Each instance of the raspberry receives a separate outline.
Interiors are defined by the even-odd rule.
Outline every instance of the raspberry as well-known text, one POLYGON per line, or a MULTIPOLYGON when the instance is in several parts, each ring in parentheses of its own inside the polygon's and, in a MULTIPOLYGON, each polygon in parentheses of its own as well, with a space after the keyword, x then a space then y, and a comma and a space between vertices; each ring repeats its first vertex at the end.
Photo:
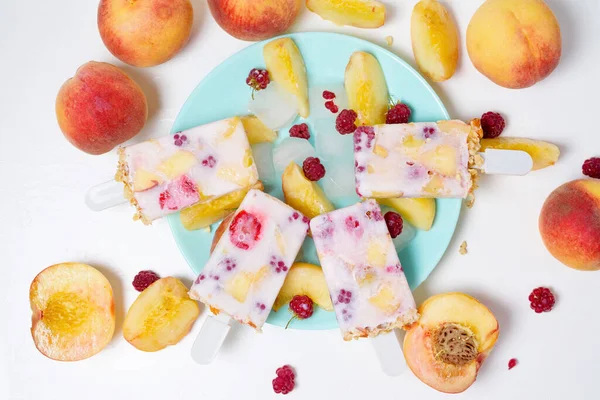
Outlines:
POLYGON ((279 273, 282 272, 287 272, 288 268, 285 264, 285 262, 275 256, 271 257, 270 265, 274 268, 275 268, 275 272, 279 273))
POLYGON ((325 102, 325 107, 333 113, 337 113, 339 110, 338 106, 331 100, 325 102))
POLYGON ((276 373, 278 377, 282 377, 288 379, 295 379, 295 375, 293 369, 288 365, 284 365, 284 366, 277 369, 276 373))
POLYGON ((252 88, 252 98, 254 98, 254 91, 261 90, 266 88, 270 82, 269 74, 267 70, 264 70, 253 68, 246 79, 246 84, 252 88))
POLYGON ((260 239, 262 231, 262 224, 260 219, 254 215, 243 210, 235 215, 229 227, 230 238, 233 244, 240 249, 247 250, 251 249, 260 239))
POLYGON ((592 178, 600 179, 600 158, 598 157, 593 157, 585 161, 582 167, 583 174, 592 178))
POLYGON ((515 358, 513 358, 509 360, 508 364, 508 368, 509 370, 513 368, 517 365, 517 359, 515 358))
POLYGON ((555 303, 555 298, 552 292, 548 288, 542 287, 538 287, 532 291, 532 292, 529 296, 530 306, 536 313, 549 312, 553 307, 555 303))
POLYGON ((210 168, 214 168, 214 167, 216 164, 216 160, 212 155, 201 161, 202 166, 204 166, 210 168))
POLYGON ((147 270, 139 272, 134 278, 132 284, 135 289, 139 292, 143 291, 149 286, 160 278, 155 272, 147 270))
POLYGON ((325 167, 321 163, 319 158, 309 157, 304 160, 303 165, 303 171, 307 179, 313 181, 317 181, 324 177, 326 172, 325 167))
POLYGON ((177 146, 181 146, 185 143, 186 143, 188 139, 186 135, 180 135, 181 133, 180 131, 173 136, 174 142, 174 144, 177 146))
POLYGON ((482 115, 481 120, 481 126, 484 134, 484 138, 494 138, 500 136, 505 127, 505 122, 503 117, 499 113, 493 112, 487 112, 482 115))
POLYGON ((304 295, 295 295, 289 304, 290 309, 298 319, 306 319, 312 316, 313 312, 313 301, 308 296, 304 295))
POLYGON ((343 135, 353 133, 357 128, 355 123, 357 118, 357 113, 353 110, 343 109, 339 114, 336 119, 336 129, 339 133, 343 135))
POLYGON ((279 376, 272 380, 273 391, 274 389, 275 393, 287 394, 293 390, 295 385, 294 379, 287 378, 279 376))
POLYGON ((387 225, 391 238, 395 238, 400 235, 403 229, 403 219, 399 214, 395 212, 389 211, 384 216, 385 221, 387 225))
POLYGON ((335 98, 336 97, 335 93, 334 93, 330 91, 326 90, 322 92, 322 97, 327 100, 331 100, 335 98))
POLYGON ((409 119, 411 115, 411 109, 405 104, 398 102, 390 107, 386 115, 386 124, 397 124, 408 123, 409 119))
POLYGON ((337 299, 339 303, 349 304, 351 300, 352 294, 352 292, 348 290, 341 289, 338 295, 337 299))
POLYGON ((308 129, 308 125, 306 123, 302 123, 302 124, 295 125, 291 127, 289 131, 290 135, 290 137, 295 137, 308 140, 310 137, 310 133, 308 129))

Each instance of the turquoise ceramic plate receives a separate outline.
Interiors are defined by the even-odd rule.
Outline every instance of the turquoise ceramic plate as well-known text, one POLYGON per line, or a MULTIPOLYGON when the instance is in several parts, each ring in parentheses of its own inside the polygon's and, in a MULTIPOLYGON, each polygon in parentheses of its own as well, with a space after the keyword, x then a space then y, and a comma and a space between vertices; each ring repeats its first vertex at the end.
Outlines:
MULTIPOLYGON (((374 55, 380 62, 392 97, 400 99, 412 107, 414 121, 432 121, 448 119, 448 114, 439 98, 423 78, 410 66, 394 54, 372 43, 345 35, 315 32, 288 35, 294 39, 304 58, 308 74, 309 85, 325 85, 342 82, 346 65, 352 53, 356 51, 365 51, 374 55)), ((251 91, 244 82, 250 69, 264 66, 262 51, 265 42, 261 42, 248 47, 229 58, 212 71, 194 90, 184 105, 175 122, 172 131, 178 131, 235 115, 247 115, 247 105, 251 91)), ((418 231, 416 237, 399 255, 411 288, 414 289, 425 280, 440 260, 452 237, 460 212, 461 200, 455 199, 437 200, 437 213, 433 228, 429 231, 418 231)), ((175 214, 167 217, 178 246, 188 263, 196 274, 201 271, 209 255, 209 249, 216 226, 212 227, 211 233, 200 231, 188 231, 181 225, 179 215, 175 214)), ((318 309, 312 317, 306 320, 293 322, 290 328, 315 330, 336 328, 337 324, 334 313, 318 309)), ((291 316, 287 309, 282 308, 279 312, 272 312, 267 322, 284 327, 291 316)), ((308 237, 303 248, 305 261, 318 264, 312 240, 308 237)), ((282 198, 280 182, 265 182, 272 195, 282 198)), ((335 207, 342 207, 358 201, 358 197, 352 196, 337 203, 335 207)), ((287 136, 288 128, 280 130, 279 140, 287 136)))

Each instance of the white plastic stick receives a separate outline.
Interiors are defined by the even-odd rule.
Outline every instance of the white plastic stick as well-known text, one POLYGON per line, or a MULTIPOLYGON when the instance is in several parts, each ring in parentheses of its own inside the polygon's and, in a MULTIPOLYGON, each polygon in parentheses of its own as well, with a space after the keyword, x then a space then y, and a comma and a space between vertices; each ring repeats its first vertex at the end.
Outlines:
POLYGON ((88 207, 89 208, 94 211, 101 211, 127 202, 123 194, 124 189, 122 184, 113 180, 100 184, 92 187, 88 189, 85 195, 85 202, 88 207))
POLYGON ((399 376, 407 369, 401 345, 396 335, 395 331, 388 333, 383 333, 371 339, 370 340, 374 348, 378 359, 382 368, 383 372, 389 376, 399 376))
POLYGON ((222 314, 215 316, 208 316, 203 325, 192 347, 191 352, 192 359, 199 364, 206 365, 211 363, 218 353, 231 327, 232 320, 228 315, 222 314))
POLYGON ((516 175, 520 176, 525 175, 530 172, 533 166, 533 161, 531 157, 527 152, 518 150, 487 149, 484 153, 479 153, 484 160, 481 170, 486 174, 516 175))

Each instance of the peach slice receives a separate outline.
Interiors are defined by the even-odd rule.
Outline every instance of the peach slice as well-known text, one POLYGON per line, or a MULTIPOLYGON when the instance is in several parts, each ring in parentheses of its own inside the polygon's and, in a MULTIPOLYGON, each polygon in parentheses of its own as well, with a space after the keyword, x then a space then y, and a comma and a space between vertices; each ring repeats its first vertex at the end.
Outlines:
POLYGON ((315 304, 327 311, 333 311, 333 307, 329 292, 322 269, 318 266, 313 264, 299 262, 293 264, 275 301, 273 306, 273 310, 277 311, 284 305, 288 303, 295 295, 305 295, 311 298, 315 304))
POLYGON ((245 302, 248 294, 254 286, 258 286, 263 279, 269 274, 269 268, 264 265, 261 269, 254 273, 242 271, 233 276, 225 285, 225 291, 231 295, 236 300, 241 303, 245 302))
POLYGON ((377 28, 384 25, 386 13, 385 5, 377 1, 367 0, 306 0, 306 5, 309 10, 317 14, 326 20, 328 20, 338 25, 347 25, 362 28, 377 28))
POLYGON ((346 68, 345 73, 344 82, 348 98, 350 108, 354 110, 358 115, 357 121, 361 125, 375 125, 385 123, 389 100, 389 96, 387 86, 383 72, 379 63, 375 57, 371 54, 359 51, 352 54, 346 68))
POLYGON ((163 183, 163 179, 159 176, 151 172, 144 169, 138 169, 135 173, 133 184, 133 188, 134 192, 139 192, 143 191, 148 190, 162 183, 163 183))
POLYGON ((523 138, 499 137, 500 138, 486 139, 481 139, 481 150, 482 152, 489 148, 495 149, 521 150, 528 153, 533 159, 533 170, 539 170, 555 164, 560 156, 560 149, 555 145, 547 142, 523 138))
POLYGON ((29 295, 32 317, 31 333, 37 349, 48 358, 60 361, 77 361, 93 356, 104 348, 111 340, 115 327, 115 313, 112 287, 104 275, 90 265, 70 262, 51 266, 45 269, 36 276, 31 285, 29 295))
POLYGON ((266 126, 260 119, 255 116, 243 116, 241 120, 249 142, 251 145, 259 143, 268 142, 274 142, 277 138, 277 133, 266 126))
POLYGON ((298 103, 298 113, 303 118, 308 118, 310 111, 308 97, 308 84, 305 65, 303 58, 298 48, 292 39, 287 37, 274 40, 265 45, 263 49, 263 55, 265 63, 271 79, 279 84, 283 89, 296 96, 298 103))
POLYGON ((143 291, 136 299, 127 312, 123 326, 123 337, 137 349, 148 352, 153 352, 178 343, 181 339, 187 335, 200 312, 197 302, 188 297, 188 288, 179 280, 172 277, 166 277, 158 280, 143 291))
POLYGON ((457 27, 447 9, 436 0, 421 0, 413 9, 411 20, 411 39, 414 56, 420 71, 432 80, 436 82, 444 81, 452 77, 456 69, 459 55, 459 40, 457 27))
POLYGON ((183 209, 180 213, 180 220, 183 226, 188 230, 196 230, 207 227, 220 220, 236 210, 239 206, 247 193, 251 189, 265 190, 261 181, 250 187, 238 190, 223 196, 216 198, 204 203, 196 204, 190 207, 183 209))
POLYGON ((457 149, 448 145, 441 145, 432 150, 425 152, 422 156, 422 162, 427 169, 438 173, 442 175, 452 177, 456 175, 458 170, 457 157, 457 149))
POLYGON ((381 204, 392 208, 397 212, 412 225, 419 229, 427 231, 432 227, 435 218, 436 210, 436 206, 435 199, 431 198, 390 198, 386 199, 376 199, 381 204))
POLYGON ((286 168, 282 176, 282 186, 285 202, 292 207, 299 211, 307 217, 312 218, 318 215, 335 210, 333 206, 319 185, 315 182, 308 180, 299 166, 292 161, 286 168))
POLYGON ((160 172, 166 175, 169 179, 174 179, 180 176, 189 171, 192 166, 198 163, 198 161, 194 154, 188 151, 178 151, 171 156, 160 164, 157 168, 160 172))
POLYGON ((419 379, 432 388, 445 393, 460 393, 470 387, 476 378, 479 368, 494 346, 499 334, 498 322, 490 310, 474 298, 462 293, 447 293, 430 297, 419 308, 420 320, 411 326, 404 339, 404 353, 408 366, 419 379))

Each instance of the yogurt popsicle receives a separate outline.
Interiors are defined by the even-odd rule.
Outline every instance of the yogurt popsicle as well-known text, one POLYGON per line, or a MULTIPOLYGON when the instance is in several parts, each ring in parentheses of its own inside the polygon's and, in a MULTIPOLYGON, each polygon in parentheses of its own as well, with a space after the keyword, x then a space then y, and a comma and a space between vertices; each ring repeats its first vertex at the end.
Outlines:
POLYGON ((214 313, 223 312, 236 320, 260 331, 284 282, 286 276, 307 234, 309 219, 279 200, 258 190, 250 190, 233 217, 231 223, 221 237, 200 275, 196 279, 189 293, 191 298, 201 301, 209 306, 214 313))
POLYGON ((359 196, 378 198, 409 197, 443 197, 466 198, 476 189, 477 172, 473 167, 484 161, 477 153, 480 147, 479 141, 483 135, 478 120, 474 120, 469 124, 456 120, 436 122, 383 125, 371 127, 359 127, 354 133, 355 151, 355 167, 356 189, 359 196))
POLYGON ((417 321, 418 315, 414 300, 380 209, 375 200, 369 200, 364 202, 315 217, 310 224, 313 238, 333 303, 338 322, 345 340, 376 336, 380 333, 403 327, 417 321))
POLYGON ((138 209, 133 219, 139 219, 147 224, 156 219, 197 203, 204 202, 254 184, 258 181, 258 174, 244 128, 239 118, 235 117, 200 126, 158 139, 153 139, 119 149, 119 165, 115 179, 125 184, 125 197, 138 209))

